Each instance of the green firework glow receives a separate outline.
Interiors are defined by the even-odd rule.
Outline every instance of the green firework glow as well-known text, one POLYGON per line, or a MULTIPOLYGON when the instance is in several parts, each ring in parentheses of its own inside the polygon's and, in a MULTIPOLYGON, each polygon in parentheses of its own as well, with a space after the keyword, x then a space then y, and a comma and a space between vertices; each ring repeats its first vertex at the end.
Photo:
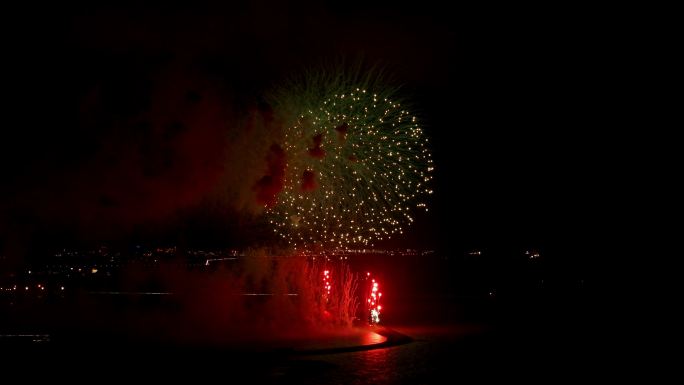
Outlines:
POLYGON ((423 198, 432 193, 429 187, 433 167, 427 140, 416 117, 397 99, 397 89, 383 88, 379 82, 369 77, 342 75, 312 75, 275 94, 272 101, 278 113, 285 117, 283 148, 287 157, 284 186, 275 205, 267 210, 273 230, 294 246, 309 244, 340 246, 352 244, 369 244, 374 240, 382 240, 403 232, 403 226, 413 222, 412 211, 416 208, 427 209, 423 198))

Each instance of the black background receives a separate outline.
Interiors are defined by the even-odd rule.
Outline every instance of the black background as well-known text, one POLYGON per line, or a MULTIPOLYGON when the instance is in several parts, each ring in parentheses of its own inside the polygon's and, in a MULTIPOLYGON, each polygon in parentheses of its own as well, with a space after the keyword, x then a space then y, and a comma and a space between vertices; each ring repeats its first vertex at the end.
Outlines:
MULTIPOLYGON (((236 5, 210 4, 187 6, 120 4, 115 6, 61 7, 50 9, 20 9, 10 13, 4 75, 10 102, 8 123, 3 127, 2 158, 4 227, 21 229, 22 238, 80 242, 124 240, 144 236, 127 231, 91 234, 81 229, 74 235, 59 221, 47 220, 30 209, 32 199, 62 204, 50 192, 27 198, 27 191, 61 189, 61 185, 49 181, 70 170, 77 170, 97 155, 97 144, 107 129, 79 128, 79 104, 93 82, 124 83, 124 92, 135 94, 145 87, 139 84, 156 62, 190 58, 209 76, 221 79, 230 89, 237 107, 255 105, 263 91, 295 72, 330 58, 361 58, 384 66, 414 103, 432 141, 436 169, 434 195, 429 214, 421 216, 405 237, 391 242, 386 246, 415 246, 448 250, 454 247, 544 247, 570 254, 593 247, 613 209, 608 186, 624 171, 615 154, 621 139, 611 121, 616 82, 622 71, 613 58, 621 31, 610 20, 609 10, 563 7, 476 7, 418 4, 333 2, 326 4, 303 3, 295 6, 260 2, 236 5)), ((163 226, 152 238, 171 242, 189 238, 198 243, 234 243, 238 235, 222 231, 233 217, 219 219, 202 213, 192 216, 192 225, 163 226)), ((121 111, 136 105, 123 96, 114 102, 121 111)))

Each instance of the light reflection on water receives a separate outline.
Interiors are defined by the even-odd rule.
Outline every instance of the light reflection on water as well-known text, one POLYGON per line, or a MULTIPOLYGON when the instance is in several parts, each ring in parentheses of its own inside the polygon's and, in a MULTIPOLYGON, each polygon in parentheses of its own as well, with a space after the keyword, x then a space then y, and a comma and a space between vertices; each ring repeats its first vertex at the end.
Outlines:
POLYGON ((423 377, 423 367, 424 363, 418 355, 421 350, 419 342, 406 345, 365 351, 336 354, 314 357, 300 368, 309 367, 318 369, 313 371, 306 371, 302 370, 297 373, 290 372, 284 377, 289 382, 293 381, 304 384, 380 384, 413 383, 418 379, 423 377))
MULTIPOLYGON (((417 338, 412 342, 397 346, 364 351, 314 356, 289 362, 282 367, 281 375, 279 379, 286 383, 311 384, 348 384, 352 385, 371 384, 410 384, 443 383, 443 378, 451 376, 463 370, 468 370, 467 357, 471 353, 470 349, 457 349, 463 336, 469 334, 471 330, 448 328, 450 329, 406 330, 406 334, 417 338)), ((368 333, 367 338, 374 338, 381 342, 385 338, 374 333, 368 333)))
POLYGON ((362 345, 365 345, 378 344, 386 341, 386 337, 376 333, 371 332, 369 333, 363 333, 362 338, 361 336, 362 341, 362 345))
POLYGON ((373 383, 380 383, 388 379, 389 375, 388 370, 390 348, 385 348, 383 349, 372 350, 363 352, 354 360, 358 371, 357 373, 359 382, 364 383, 370 382, 373 383))

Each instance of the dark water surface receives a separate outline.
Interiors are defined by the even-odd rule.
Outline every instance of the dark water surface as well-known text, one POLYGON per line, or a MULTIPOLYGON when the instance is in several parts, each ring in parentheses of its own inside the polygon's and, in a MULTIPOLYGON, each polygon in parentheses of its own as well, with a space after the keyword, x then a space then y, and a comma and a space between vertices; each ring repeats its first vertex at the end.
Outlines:
MULTIPOLYGON (((100 323, 105 320, 109 329, 114 331, 119 322, 129 321, 130 313, 145 311, 149 306, 165 308, 165 299, 148 302, 136 300, 134 312, 126 302, 113 306, 93 306, 80 323, 68 328, 50 327, 52 321, 40 319, 45 313, 31 302, 20 304, 21 308, 4 306, 2 310, 0 349, 4 369, 34 376, 48 376, 80 381, 105 377, 120 380, 140 379, 171 380, 188 377, 200 383, 386 384, 425 384, 458 383, 467 378, 483 380, 537 378, 550 381, 588 378, 602 358, 602 331, 595 318, 597 303, 589 291, 578 285, 577 277, 535 267, 469 266, 436 256, 428 258, 397 258, 388 263, 386 258, 365 258, 356 263, 356 270, 370 269, 381 280, 385 294, 383 325, 413 339, 400 345, 370 350, 341 352, 326 350, 323 355, 310 351, 305 354, 284 344, 273 348, 248 349, 219 342, 207 344, 180 344, 175 341, 142 341, 123 332, 101 333, 89 328, 87 320, 100 323)), ((199 326, 177 320, 172 324, 163 315, 177 311, 172 307, 158 317, 146 319, 152 323, 143 326, 146 331, 165 328, 165 336, 182 335, 199 326)), ((52 317, 61 312, 75 312, 87 302, 74 302, 65 307, 58 302, 50 305, 52 317)))

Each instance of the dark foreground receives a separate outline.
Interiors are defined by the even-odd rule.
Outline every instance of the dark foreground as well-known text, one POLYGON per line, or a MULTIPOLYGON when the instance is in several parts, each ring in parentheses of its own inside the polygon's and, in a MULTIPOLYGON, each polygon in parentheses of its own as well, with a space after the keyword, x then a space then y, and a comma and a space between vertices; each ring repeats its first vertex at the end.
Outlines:
POLYGON ((27 300, 0 308, 0 356, 4 373, 18 376, 25 381, 65 379, 71 382, 98 382, 104 379, 131 383, 187 379, 195 383, 387 384, 421 384, 456 383, 465 379, 513 381, 530 378, 554 382, 565 380, 590 380, 610 368, 606 325, 598 320, 603 306, 581 280, 551 275, 536 276, 536 271, 501 269, 498 276, 478 274, 479 270, 456 265, 452 267, 442 258, 401 260, 372 267, 373 259, 365 258, 369 266, 359 266, 358 270, 384 271, 383 283, 387 298, 382 324, 388 329, 377 329, 361 336, 274 337, 274 332, 297 332, 276 317, 271 323, 271 331, 246 328, 228 333, 225 321, 230 315, 216 312, 211 302, 195 304, 194 300, 179 307, 175 299, 163 296, 107 299, 89 296, 38 303, 27 300))
POLYGON ((0 347, 6 372, 15 372, 27 379, 47 378, 64 378, 79 382, 104 377, 114 380, 147 379, 158 381, 188 377, 201 382, 242 383, 346 384, 408 384, 453 382, 464 378, 495 379, 501 378, 514 379, 533 378, 555 380, 584 378, 591 375, 601 362, 601 330, 587 319, 584 306, 571 301, 553 306, 538 303, 508 304, 489 302, 466 305, 441 304, 438 311, 429 312, 425 306, 421 315, 376 331, 388 339, 373 347, 359 346, 311 345, 307 348, 299 342, 290 345, 274 344, 270 347, 261 340, 253 346, 222 344, 204 345, 157 341, 153 342, 105 334, 52 334, 41 337, 4 338, 0 347), (498 316, 473 322, 466 314, 469 306, 478 308, 475 314, 498 311, 498 316), (435 314, 442 317, 441 321, 434 318, 435 314))

